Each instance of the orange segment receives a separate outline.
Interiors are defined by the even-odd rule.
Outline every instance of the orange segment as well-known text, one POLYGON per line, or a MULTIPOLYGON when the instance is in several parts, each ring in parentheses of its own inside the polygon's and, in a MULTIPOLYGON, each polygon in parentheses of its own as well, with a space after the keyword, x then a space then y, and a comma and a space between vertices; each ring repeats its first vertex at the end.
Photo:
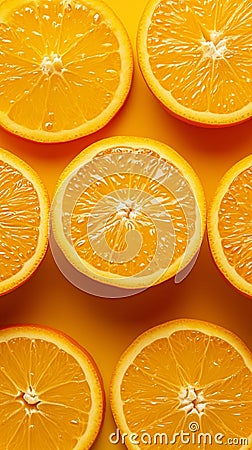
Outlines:
POLYGON ((215 195, 209 212, 208 231, 210 246, 215 260, 220 270, 235 287, 252 297, 252 262, 251 229, 252 215, 251 211, 252 199, 252 156, 250 155, 236 164, 228 171, 220 182, 219 186, 215 195))
POLYGON ((111 406, 116 423, 122 434, 126 433, 126 444, 128 449, 164 449, 175 439, 173 446, 177 449, 182 448, 183 439, 190 437, 189 448, 193 448, 192 435, 195 439, 197 448, 207 450, 219 448, 220 444, 215 441, 215 435, 223 433, 223 446, 229 437, 241 445, 230 445, 231 448, 250 448, 252 441, 252 355, 240 339, 228 331, 214 325, 194 320, 177 320, 169 322, 146 331, 133 342, 124 353, 116 366, 111 383, 111 406), (209 433, 212 441, 205 444, 200 439, 200 433, 209 433), (133 433, 136 433, 134 438, 138 445, 131 442, 133 433), (188 434, 183 436, 183 432, 188 434))
POLYGON ((20 326, 0 330, 1 370, 0 374, 1 390, 0 402, 1 418, 0 428, 2 437, 0 447, 2 449, 12 448, 27 449, 48 449, 64 447, 64 449, 89 449, 97 435, 103 418, 103 390, 99 373, 89 354, 75 342, 61 333, 51 330, 34 326, 20 326))
POLYGON ((27 164, 17 157, 4 150, 0 149, 0 262, 0 294, 4 294, 18 286, 31 276, 45 255, 48 239, 49 200, 44 186, 38 175, 27 164))
POLYGON ((250 52, 252 23, 251 6, 249 2, 230 2, 219 0, 204 2, 197 0, 167 2, 163 0, 151 0, 147 5, 139 25, 138 38, 137 42, 139 63, 145 80, 154 94, 168 110, 185 120, 205 125, 225 126, 240 122, 250 117, 252 113, 252 107, 251 72, 249 68, 252 62, 250 52))
POLYGON ((74 159, 61 175, 52 207, 52 226, 56 241, 69 261, 82 273, 100 281, 117 286, 126 287, 145 287, 173 276, 190 261, 199 247, 204 231, 205 211, 204 196, 200 183, 190 166, 175 152, 164 144, 144 138, 124 137, 113 137, 93 144, 74 159))
POLYGON ((0 5, 0 123, 10 131, 36 141, 65 141, 89 134, 101 128, 113 117, 123 104, 130 88, 132 73, 132 52, 128 37, 120 21, 106 5, 98 0, 40 0, 35 2, 28 0, 12 0, 0 5))

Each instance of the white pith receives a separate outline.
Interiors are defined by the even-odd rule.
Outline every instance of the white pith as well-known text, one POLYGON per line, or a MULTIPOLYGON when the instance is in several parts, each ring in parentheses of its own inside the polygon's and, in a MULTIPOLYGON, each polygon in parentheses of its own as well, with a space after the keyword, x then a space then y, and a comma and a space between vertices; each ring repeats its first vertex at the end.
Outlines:
POLYGON ((189 386, 185 388, 182 388, 179 395, 180 405, 181 409, 185 411, 188 414, 197 414, 200 416, 204 413, 206 405, 202 390, 198 390, 194 387, 193 386, 189 386))
POLYGON ((220 58, 224 58, 227 51, 227 39, 225 38, 221 38, 221 33, 217 31, 212 31, 208 34, 210 35, 202 42, 202 49, 204 57, 209 58, 215 59, 220 58))
POLYGON ((60 73, 64 71, 62 59, 59 55, 52 52, 50 57, 48 56, 44 56, 44 57, 41 64, 41 69, 45 74, 49 76, 56 72, 59 74, 60 73))

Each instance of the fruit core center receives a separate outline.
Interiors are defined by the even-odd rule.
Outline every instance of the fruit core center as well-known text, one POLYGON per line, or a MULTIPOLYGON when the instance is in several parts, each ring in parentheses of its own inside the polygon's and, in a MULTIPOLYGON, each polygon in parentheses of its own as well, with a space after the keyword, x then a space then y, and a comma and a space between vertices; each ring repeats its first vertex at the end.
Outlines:
POLYGON ((130 200, 127 202, 122 202, 118 204, 117 210, 117 214, 122 221, 122 222, 129 221, 133 221, 136 219, 137 215, 137 209, 130 200))
POLYGON ((22 396, 22 397, 25 402, 28 406, 33 407, 33 408, 37 406, 40 401, 40 400, 34 389, 33 389, 30 385, 28 389, 22 396))
POLYGON ((186 388, 182 388, 179 395, 180 404, 180 408, 186 412, 188 414, 197 413, 199 416, 203 414, 206 406, 206 402, 205 402, 202 390, 197 390, 195 387, 189 386, 186 388))
POLYGON ((222 38, 221 33, 217 31, 213 31, 208 33, 204 33, 204 39, 201 44, 204 57, 209 58, 215 59, 219 58, 220 59, 225 57, 225 54, 227 50, 227 48, 226 44, 227 40, 224 38, 222 38))
POLYGON ((47 76, 51 75, 55 73, 59 73, 58 74, 64 71, 62 60, 60 56, 58 54, 52 53, 50 57, 49 56, 45 56, 42 61, 41 65, 41 69, 47 76))

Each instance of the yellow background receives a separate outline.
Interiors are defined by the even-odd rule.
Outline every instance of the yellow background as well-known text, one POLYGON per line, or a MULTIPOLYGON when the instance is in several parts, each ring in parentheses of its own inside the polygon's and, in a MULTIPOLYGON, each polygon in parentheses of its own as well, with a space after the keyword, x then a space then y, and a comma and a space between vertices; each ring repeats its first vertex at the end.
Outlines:
MULTIPOLYGON (((148 328, 171 319, 186 317, 207 320, 223 326, 238 334, 252 350, 251 318, 252 314, 252 301, 236 291, 219 273, 211 257, 206 238, 205 238, 199 258, 192 272, 182 283, 177 285, 171 280, 135 296, 124 299, 101 299, 81 292, 67 281, 57 268, 49 250, 44 261, 30 280, 24 285, 12 293, 1 298, 0 305, 0 326, 21 323, 33 323, 50 326, 61 330, 73 337, 91 353, 99 367, 104 381, 107 397, 107 407, 103 428, 93 448, 99 450, 125 449, 124 445, 113 445, 109 443, 109 435, 115 428, 109 407, 108 394, 109 383, 113 369, 121 353, 135 337, 148 328)), ((147 0, 130 0, 126 1, 106 0, 124 23, 132 42, 135 60, 135 71, 131 92, 125 105, 118 115, 102 130, 88 137, 70 143, 49 145, 31 143, 11 135, 4 131, 0 130, 0 145, 21 157, 37 170, 47 187, 51 197, 58 177, 63 169, 78 152, 94 141, 114 135, 127 135, 146 136, 160 140, 170 145, 189 161, 199 176, 203 184, 208 203, 212 196, 218 181, 228 168, 240 159, 251 153, 252 143, 252 121, 227 129, 204 129, 189 125, 172 117, 165 112, 146 87, 138 68, 135 49, 135 39, 138 22, 147 0)))

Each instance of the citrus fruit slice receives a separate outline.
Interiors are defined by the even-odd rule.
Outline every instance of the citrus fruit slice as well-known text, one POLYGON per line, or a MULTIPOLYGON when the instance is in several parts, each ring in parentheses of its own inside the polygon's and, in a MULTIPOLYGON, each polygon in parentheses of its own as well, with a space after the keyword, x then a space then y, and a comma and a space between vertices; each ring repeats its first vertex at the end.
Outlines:
POLYGON ((208 224, 208 232, 210 247, 217 266, 227 279, 239 290, 247 295, 252 296, 252 212, 251 208, 252 204, 252 155, 250 155, 233 166, 224 176, 220 182, 214 197, 209 211, 208 224))
POLYGON ((48 242, 49 210, 49 199, 45 188, 37 173, 21 159, 5 150, 0 149, 0 295, 9 292, 27 280, 39 265, 45 254, 48 242))
POLYGON ((130 88, 133 63, 131 46, 125 29, 111 9, 98 0, 9 0, 0 5, 0 124, 9 131, 32 140, 46 142, 68 141, 94 132, 107 124, 123 105, 130 88))
POLYGON ((0 373, 1 385, 0 405, 1 417, 1 449, 42 449, 49 450, 59 448, 67 450, 78 449, 89 449, 95 440, 102 422, 104 404, 102 383, 97 367, 88 353, 74 341, 62 333, 49 329, 36 326, 16 326, 0 330, 1 369, 0 373))
POLYGON ((139 64, 145 80, 153 93, 168 110, 182 119, 205 126, 222 126, 231 125, 248 119, 252 115, 251 64, 252 60, 250 50, 252 42, 251 33, 252 26, 251 5, 249 1, 241 2, 217 0, 207 2, 195 0, 176 0, 172 1, 158 0, 151 0, 147 4, 139 25, 137 43, 139 64))
POLYGON ((111 387, 111 406, 116 423, 124 437, 128 449, 141 450, 147 448, 167 449, 170 445, 176 449, 180 449, 187 444, 188 448, 217 449, 222 445, 229 443, 230 448, 251 448, 252 438, 252 355, 240 339, 225 329, 208 323, 195 320, 175 320, 150 329, 137 338, 128 348, 119 360, 113 375, 111 387))
POLYGON ((95 143, 84 150, 68 165, 59 179, 58 186, 52 206, 52 227, 55 239, 69 261, 81 272, 99 281, 124 288, 134 288, 147 287, 174 276, 178 271, 189 263, 199 248, 204 233, 205 221, 205 202, 202 187, 192 168, 180 155, 166 145, 150 139, 133 137, 112 137, 95 143))

